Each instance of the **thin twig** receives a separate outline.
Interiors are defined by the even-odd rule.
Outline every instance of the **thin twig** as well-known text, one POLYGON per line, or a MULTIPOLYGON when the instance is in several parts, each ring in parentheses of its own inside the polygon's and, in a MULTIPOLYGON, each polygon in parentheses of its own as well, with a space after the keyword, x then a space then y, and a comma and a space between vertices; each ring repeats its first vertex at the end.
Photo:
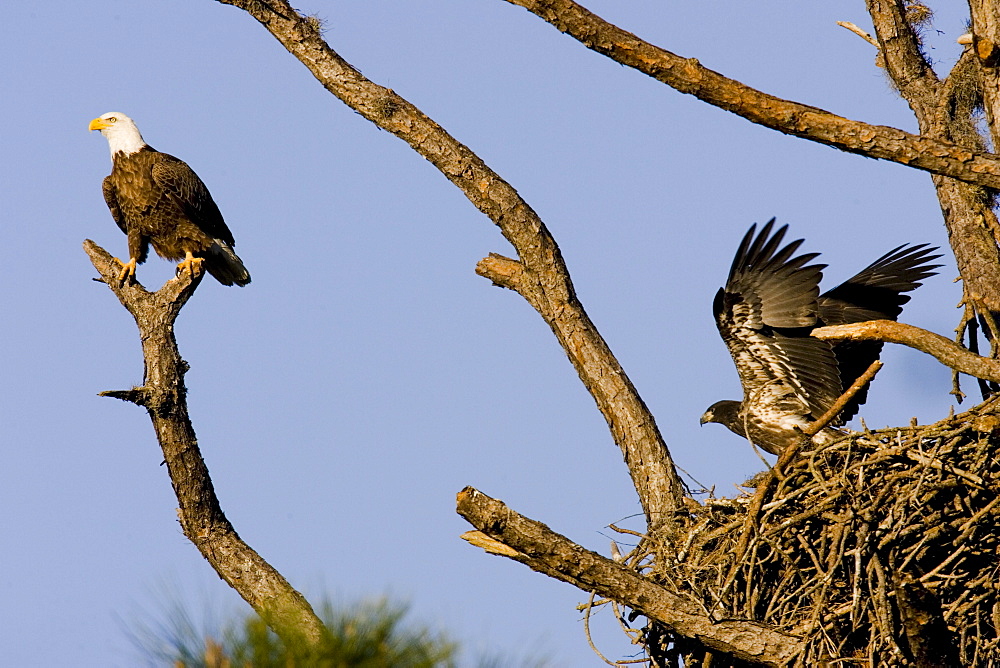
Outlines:
POLYGON ((586 639, 592 651, 606 664, 612 666, 618 665, 617 663, 608 659, 597 647, 592 638, 590 630, 590 615, 596 593, 592 591, 585 607, 583 624, 586 639))

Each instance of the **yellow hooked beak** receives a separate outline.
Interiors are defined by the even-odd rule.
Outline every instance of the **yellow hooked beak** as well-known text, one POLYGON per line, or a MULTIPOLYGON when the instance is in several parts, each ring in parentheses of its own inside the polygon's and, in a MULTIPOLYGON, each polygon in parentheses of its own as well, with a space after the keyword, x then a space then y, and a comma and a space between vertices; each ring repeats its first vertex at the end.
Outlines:
POLYGON ((89 128, 90 131, 101 130, 111 126, 113 124, 102 118, 96 118, 90 121, 89 128))

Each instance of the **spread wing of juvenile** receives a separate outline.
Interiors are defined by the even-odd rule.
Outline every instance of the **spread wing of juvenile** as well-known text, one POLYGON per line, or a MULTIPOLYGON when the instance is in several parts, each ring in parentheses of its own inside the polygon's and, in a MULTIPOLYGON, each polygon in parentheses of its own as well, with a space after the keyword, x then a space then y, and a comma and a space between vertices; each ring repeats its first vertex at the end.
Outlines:
MULTIPOLYGON (((743 402, 723 400, 710 407, 700 421, 720 423, 771 453, 778 454, 801 437, 799 432, 827 412, 841 395, 879 356, 881 343, 832 344, 809 336, 814 327, 879 319, 896 319, 910 296, 903 294, 913 290, 939 266, 929 263, 940 256, 925 245, 897 247, 833 290, 820 296, 818 287, 825 265, 808 264, 818 256, 814 253, 794 256, 803 240, 781 246, 787 225, 772 233, 773 218, 756 233, 756 224, 745 235, 731 267, 727 283, 715 296, 714 311, 717 326, 735 362, 744 392, 743 402)), ((832 423, 837 426, 852 417, 867 396, 867 387, 859 392, 832 423)), ((829 426, 813 437, 818 443, 827 443, 842 434, 829 426)))
POLYGON ((128 237, 129 261, 123 263, 120 278, 124 280, 134 276, 136 265, 145 261, 150 244, 162 258, 181 262, 177 270, 194 272, 200 264, 222 284, 244 286, 250 282, 250 275, 234 250, 234 239, 219 209, 204 183, 186 163, 173 156, 157 151, 145 143, 133 120, 120 112, 109 112, 91 121, 89 130, 99 130, 108 140, 112 158, 112 173, 103 181, 103 193, 114 220, 128 237))
MULTIPOLYGON (((819 317, 823 325, 847 324, 879 319, 896 320, 911 297, 907 293, 919 287, 922 281, 936 274, 935 270, 943 265, 930 263, 942 256, 933 253, 939 249, 923 244, 912 246, 898 246, 876 260, 853 277, 819 297, 819 317)), ((848 388, 879 356, 883 346, 881 342, 839 342, 834 344, 843 388, 848 388)), ((869 388, 867 384, 856 394, 839 415, 837 424, 842 424, 852 418, 866 401, 869 388)))

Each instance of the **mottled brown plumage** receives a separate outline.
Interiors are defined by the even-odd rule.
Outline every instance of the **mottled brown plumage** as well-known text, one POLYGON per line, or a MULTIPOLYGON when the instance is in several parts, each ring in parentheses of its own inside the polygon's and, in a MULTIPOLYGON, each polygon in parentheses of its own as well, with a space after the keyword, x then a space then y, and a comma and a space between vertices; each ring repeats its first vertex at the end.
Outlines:
MULTIPOLYGON (((904 293, 915 289, 941 265, 928 264, 939 256, 927 244, 897 247, 833 290, 819 295, 819 284, 825 264, 808 264, 818 256, 814 252, 793 257, 803 240, 781 246, 787 225, 772 233, 773 218, 756 234, 755 224, 745 235, 735 256, 725 288, 718 290, 713 308, 718 329, 732 356, 744 390, 744 401, 722 400, 710 406, 700 421, 720 423, 772 454, 778 454, 801 437, 801 431, 829 410, 841 395, 879 356, 882 344, 869 342, 832 344, 809 336, 814 327, 879 319, 895 320, 910 297, 904 293)), ((867 397, 867 385, 846 406, 832 424, 841 425, 853 416, 867 397)), ((817 443, 831 442, 842 434, 829 426, 813 437, 817 443)))
POLYGON ((92 120, 90 130, 100 130, 108 140, 113 162, 112 173, 103 181, 103 193, 114 220, 128 238, 130 262, 123 263, 122 280, 134 275, 136 265, 145 262, 150 244, 163 259, 182 261, 178 269, 192 271, 200 264, 222 284, 243 286, 250 282, 250 276, 239 257, 233 251, 234 239, 209 191, 203 182, 185 162, 146 145, 133 121, 122 113, 112 112, 92 120))

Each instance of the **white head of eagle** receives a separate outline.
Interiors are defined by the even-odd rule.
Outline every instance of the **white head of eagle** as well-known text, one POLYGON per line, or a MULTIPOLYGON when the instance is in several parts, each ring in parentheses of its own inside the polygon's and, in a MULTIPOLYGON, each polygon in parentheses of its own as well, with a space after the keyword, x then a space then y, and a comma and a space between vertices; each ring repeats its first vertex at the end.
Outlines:
POLYGON ((112 157, 117 153, 128 155, 138 152, 142 147, 146 145, 134 121, 121 112, 108 112, 90 122, 90 130, 99 130, 108 141, 112 157))
POLYGON ((157 151, 145 143, 134 121, 122 112, 108 112, 91 121, 88 129, 100 131, 108 141, 112 159, 112 172, 103 182, 103 194, 115 222, 128 237, 129 261, 123 263, 119 281, 133 279, 137 265, 145 262, 150 244, 162 258, 181 262, 177 270, 195 273, 203 267, 222 284, 244 286, 250 282, 250 274, 234 251, 234 239, 207 187, 188 165, 176 157, 157 151))

